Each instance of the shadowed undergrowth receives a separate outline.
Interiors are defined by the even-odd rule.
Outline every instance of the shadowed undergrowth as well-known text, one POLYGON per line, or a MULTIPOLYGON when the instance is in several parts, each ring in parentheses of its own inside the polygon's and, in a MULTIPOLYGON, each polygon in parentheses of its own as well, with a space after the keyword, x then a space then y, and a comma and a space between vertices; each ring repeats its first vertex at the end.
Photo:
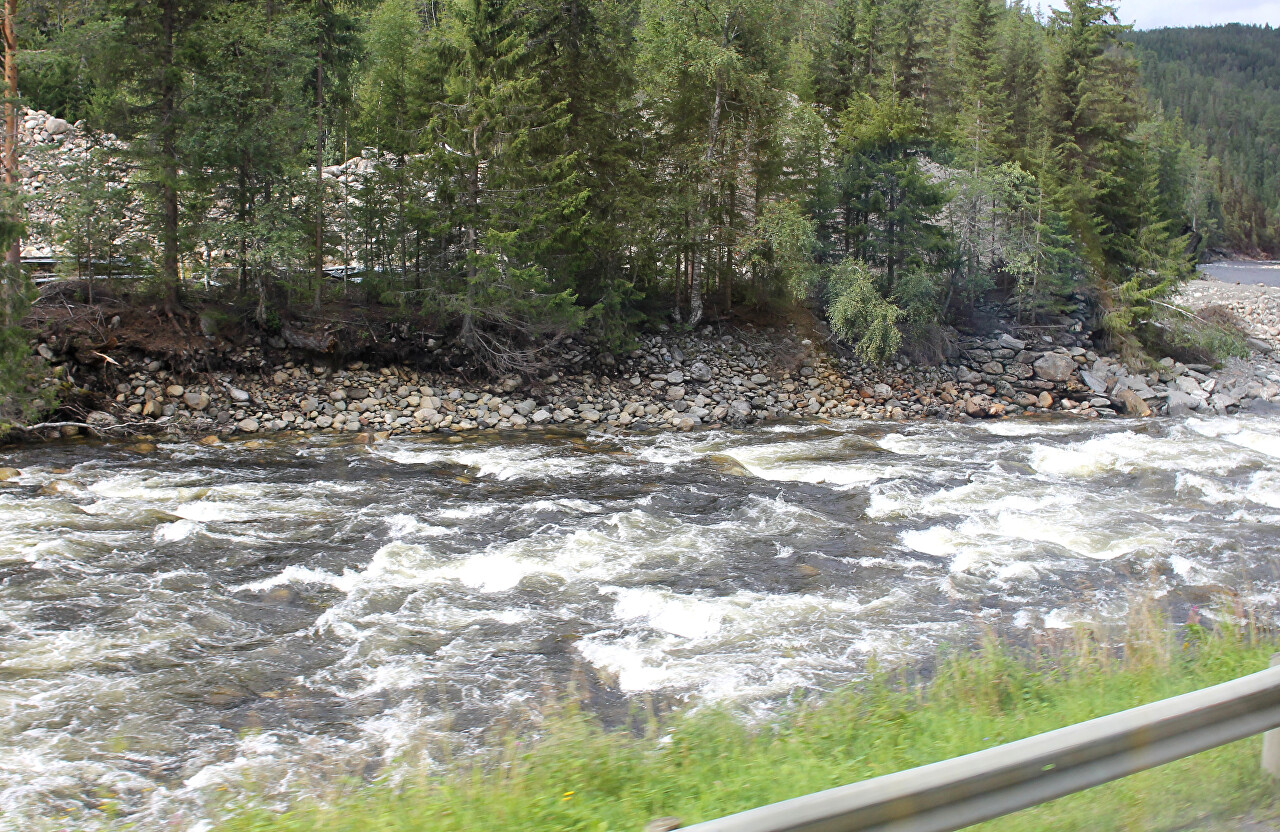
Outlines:
MULTIPOLYGON (((1172 630, 1145 614, 1111 645, 1097 632, 1078 631, 1063 645, 1026 650, 988 640, 979 649, 943 657, 929 681, 910 681, 898 673, 876 672, 870 680, 813 700, 792 703, 771 723, 751 726, 727 712, 702 712, 651 725, 646 737, 604 730, 587 714, 571 711, 551 717, 538 741, 508 744, 500 755, 484 764, 460 763, 444 772, 417 773, 396 782, 338 789, 315 803, 304 803, 287 812, 240 808, 218 827, 218 832, 403 832, 422 830, 641 830, 653 817, 676 816, 686 824, 959 755, 1235 678, 1264 668, 1277 642, 1251 628, 1208 631, 1194 624, 1172 630)), ((1258 770, 1259 736, 976 827, 985 830, 1163 830, 1238 829, 1229 819, 1244 812, 1270 812, 1276 789, 1258 770)))

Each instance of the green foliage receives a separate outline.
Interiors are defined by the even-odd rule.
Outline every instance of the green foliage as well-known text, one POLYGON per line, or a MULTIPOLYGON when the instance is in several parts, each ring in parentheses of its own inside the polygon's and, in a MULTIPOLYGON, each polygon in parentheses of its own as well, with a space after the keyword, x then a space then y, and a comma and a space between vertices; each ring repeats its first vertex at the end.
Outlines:
POLYGON ((73 275, 89 280, 91 303, 94 277, 110 278, 119 273, 137 272, 141 270, 142 241, 136 231, 132 214, 137 201, 125 167, 108 147, 94 147, 83 159, 76 162, 66 172, 69 195, 52 235, 73 260, 73 275))
MULTIPOLYGON (((798 701, 774 719, 755 725, 723 711, 710 710, 655 725, 641 738, 600 729, 589 717, 571 708, 548 717, 537 742, 508 742, 494 760, 459 760, 436 773, 424 772, 353 790, 325 805, 303 805, 290 811, 240 811, 217 826, 218 832, 427 832, 431 830, 636 830, 658 816, 676 816, 686 825, 754 807, 968 753, 1224 681, 1265 668, 1274 644, 1226 628, 1215 633, 1188 626, 1177 639, 1165 629, 1137 629, 1106 644, 1104 633, 1077 632, 1074 644, 1032 655, 989 641, 976 651, 959 651, 941 660, 932 682, 913 683, 897 672, 873 672, 868 679, 824 697, 798 701), (1123 655, 1116 656, 1114 642, 1123 642, 1123 655)), ((1261 820, 1276 813, 1274 787, 1256 764, 1262 738, 1256 737, 974 827, 989 832, 1064 830, 1099 832, 1176 827, 1190 819, 1256 810, 1261 820)))
POLYGON ((1068 0, 1043 20, 1022 0, 804 0, 786 5, 755 0, 281 0, 62 0, 24 5, 19 25, 29 101, 129 140, 127 184, 143 233, 123 236, 107 229, 121 217, 112 195, 100 217, 91 212, 92 194, 109 195, 88 176, 64 205, 60 243, 84 266, 124 239, 140 245, 137 267, 162 279, 173 312, 185 278, 224 279, 261 325, 327 299, 421 308, 493 370, 533 360, 542 343, 585 325, 613 345, 651 316, 688 324, 799 296, 839 296, 822 284, 845 259, 861 263, 907 345, 994 291, 1007 292, 1025 319, 1061 310, 1077 292, 1101 299, 1112 336, 1126 341, 1141 335, 1158 299, 1188 273, 1190 257, 1223 241, 1262 248, 1274 220, 1269 31, 1229 27, 1194 33, 1133 35, 1102 0, 1068 0), (1213 132, 1223 101, 1258 118, 1213 132), (1130 40, 1140 40, 1159 108, 1143 88, 1130 40), (360 280, 328 280, 324 267, 340 266, 360 280), (1205 51, 1208 70, 1194 69, 1189 44, 1205 51))
MULTIPOLYGON (((0 437, 7 433, 10 425, 28 422, 36 415, 52 406, 52 387, 41 391, 38 386, 41 369, 32 356, 28 341, 29 334, 21 324, 36 295, 30 280, 20 265, 0 263, 0 437)), ((21 219, 23 208, 20 198, 10 189, 0 190, 0 251, 7 251, 25 230, 21 219)))
POLYGON ((1232 24, 1224 26, 1162 29, 1131 33, 1129 37, 1140 49, 1143 80, 1151 95, 1168 116, 1175 114, 1185 122, 1193 153, 1200 155, 1193 169, 1201 180, 1196 185, 1196 198, 1211 203, 1188 211, 1195 232, 1207 216, 1214 221, 1207 232, 1212 245, 1280 256, 1280 168, 1275 163, 1275 149, 1280 143, 1280 29, 1232 24))
POLYGON ((897 353, 902 344, 902 333, 897 326, 904 316, 903 310, 885 298, 878 288, 876 278, 865 264, 849 257, 834 269, 829 276, 827 314, 833 330, 838 337, 854 343, 856 351, 863 360, 875 363, 884 362, 897 353))
POLYGON ((1247 336, 1228 309, 1218 306, 1211 306, 1196 313, 1166 304, 1157 304, 1139 326, 1139 335, 1143 343, 1148 345, 1153 353, 1169 356, 1186 363, 1218 364, 1230 357, 1247 359, 1251 352, 1247 342, 1247 336))
POLYGON ((809 294, 818 276, 814 256, 817 247, 816 222, 804 213, 798 203, 791 199, 765 204, 751 236, 747 238, 743 255, 773 293, 804 299, 809 294))
POLYGON ((554 290, 546 269, 535 259, 581 222, 587 193, 578 183, 574 155, 554 140, 570 123, 565 101, 549 100, 540 87, 534 59, 517 25, 513 7, 495 0, 456 0, 443 6, 440 24, 430 31, 429 84, 435 93, 427 98, 427 177, 436 184, 434 204, 447 238, 455 241, 440 257, 441 282, 426 302, 460 316, 462 338, 481 359, 495 369, 516 366, 520 342, 561 334, 576 328, 584 318, 570 289, 554 290))

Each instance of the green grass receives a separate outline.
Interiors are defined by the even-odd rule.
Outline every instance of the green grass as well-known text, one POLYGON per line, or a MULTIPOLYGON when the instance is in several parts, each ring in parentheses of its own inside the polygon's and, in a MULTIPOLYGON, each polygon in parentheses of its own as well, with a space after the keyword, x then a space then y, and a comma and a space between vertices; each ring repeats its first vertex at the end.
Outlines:
MULTIPOLYGON (((564 713, 549 721, 542 738, 525 746, 514 743, 485 765, 461 764, 449 772, 413 776, 396 786, 377 783, 330 794, 323 805, 302 805, 286 813, 242 809, 219 825, 218 832, 403 832, 422 830, 640 830, 653 818, 675 815, 686 824, 959 755, 1235 678, 1264 668, 1276 642, 1233 631, 1212 635, 1194 626, 1170 635, 1169 629, 1147 626, 1121 649, 1102 649, 1092 634, 1078 634, 1068 646, 1031 653, 992 644, 942 661, 928 684, 909 684, 891 673, 811 702, 796 703, 772 724, 750 728, 726 712, 677 717, 643 737, 602 730, 583 713, 564 713)), ((1260 738, 1255 737, 974 828, 986 830, 1112 830, 1238 829, 1226 819, 1245 811, 1273 817, 1276 788, 1259 773, 1260 738)))

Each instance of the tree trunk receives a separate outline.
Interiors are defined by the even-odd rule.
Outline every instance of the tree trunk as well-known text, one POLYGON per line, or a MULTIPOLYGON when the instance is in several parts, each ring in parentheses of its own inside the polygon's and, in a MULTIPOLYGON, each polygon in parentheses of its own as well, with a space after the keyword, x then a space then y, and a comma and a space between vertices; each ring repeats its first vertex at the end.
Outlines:
MULTIPOLYGON (((3 23, 4 61, 4 74, 6 93, 3 151, 4 182, 16 192, 18 187, 17 136, 17 104, 18 94, 17 71, 17 52, 15 22, 17 10, 17 0, 5 0, 3 23)), ((5 255, 6 262, 12 265, 19 265, 21 261, 21 247, 20 240, 15 239, 5 255)))
POLYGON ((323 57, 323 40, 318 40, 316 60, 316 124, 317 134, 316 157, 316 179, 315 236, 314 289, 313 306, 318 310, 321 299, 321 290, 324 278, 323 261, 324 186, 323 179, 324 150, 325 142, 323 115, 323 82, 324 78, 323 57))
POLYGON ((179 227, 177 136, 177 92, 173 78, 174 47, 176 7, 176 0, 162 0, 161 19, 163 36, 160 59, 162 74, 159 105, 160 129, 162 227, 161 236, 162 258, 162 275, 167 285, 166 309, 170 314, 179 306, 179 271, 178 267, 179 227))
POLYGON ((475 127, 471 132, 472 165, 469 172, 468 191, 468 202, 470 214, 465 234, 468 254, 467 272, 466 301, 462 324, 461 335, 464 342, 469 348, 474 348, 476 341, 474 326, 474 309, 476 284, 478 277, 476 262, 478 255, 478 236, 477 231, 480 182, 478 136, 480 127, 475 127))

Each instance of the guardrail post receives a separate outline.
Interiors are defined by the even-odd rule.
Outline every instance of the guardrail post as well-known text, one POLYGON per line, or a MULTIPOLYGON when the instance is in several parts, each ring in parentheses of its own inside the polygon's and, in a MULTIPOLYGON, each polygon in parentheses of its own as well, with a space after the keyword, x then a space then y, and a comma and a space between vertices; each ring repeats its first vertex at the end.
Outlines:
MULTIPOLYGON (((1280 729, 1274 729, 1264 733, 1261 760, 1261 764, 1264 771, 1273 777, 1280 778, 1280 729)), ((1270 659, 1270 666, 1275 667, 1280 664, 1280 653, 1274 653, 1270 659)))

